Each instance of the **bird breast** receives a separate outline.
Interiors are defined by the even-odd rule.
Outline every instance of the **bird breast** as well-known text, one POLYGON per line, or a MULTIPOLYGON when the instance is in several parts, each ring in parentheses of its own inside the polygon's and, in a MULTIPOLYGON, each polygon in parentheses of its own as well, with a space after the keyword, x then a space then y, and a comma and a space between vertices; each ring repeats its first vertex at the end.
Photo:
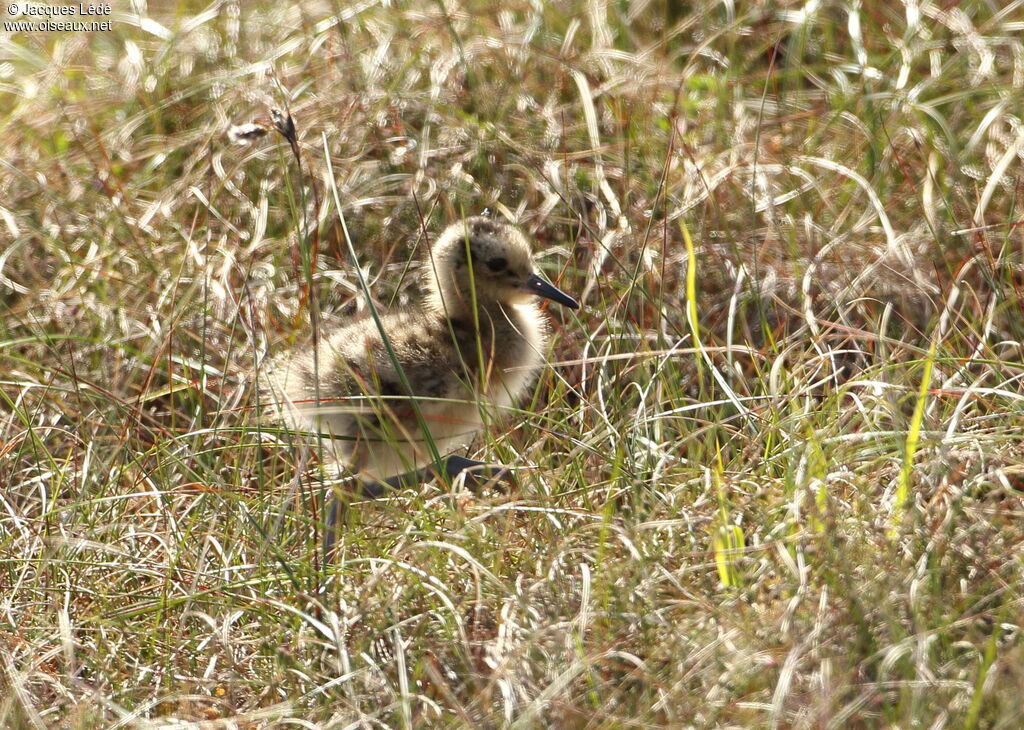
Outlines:
POLYGON ((393 312, 381 316, 380 326, 370 317, 341 328, 320 344, 319 352, 298 354, 281 364, 271 376, 272 399, 280 403, 282 414, 292 427, 332 435, 330 444, 336 457, 356 470, 382 479, 425 465, 431 458, 423 430, 424 424, 441 454, 466 443, 482 428, 484 411, 498 417, 524 395, 542 363, 547 331, 546 319, 535 304, 480 309, 473 322, 467 317, 450 319, 430 309, 393 312))

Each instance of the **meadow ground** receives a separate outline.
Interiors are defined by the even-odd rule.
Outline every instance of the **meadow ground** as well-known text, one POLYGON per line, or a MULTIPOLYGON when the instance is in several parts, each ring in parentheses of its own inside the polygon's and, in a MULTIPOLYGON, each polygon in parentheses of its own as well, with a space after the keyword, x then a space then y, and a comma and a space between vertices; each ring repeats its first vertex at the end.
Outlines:
POLYGON ((687 727, 1018 727, 1023 684, 1024 256, 1020 201, 1024 155, 1024 5, 1021 0, 534 3, 425 2, 179 3, 115 3, 109 32, 4 32, 0 39, 0 621, 0 728, 687 727), (498 418, 467 453, 522 467, 510 488, 469 491, 440 483, 349 506, 338 565, 323 565, 318 453, 261 420, 252 364, 367 306, 360 275, 381 307, 414 302, 424 247, 444 224, 487 207, 520 223, 536 240, 544 273, 585 303, 580 312, 554 311, 551 362, 524 408, 498 418), (227 137, 230 126, 267 119, 270 107, 291 110, 297 145, 274 132, 241 146, 227 137))

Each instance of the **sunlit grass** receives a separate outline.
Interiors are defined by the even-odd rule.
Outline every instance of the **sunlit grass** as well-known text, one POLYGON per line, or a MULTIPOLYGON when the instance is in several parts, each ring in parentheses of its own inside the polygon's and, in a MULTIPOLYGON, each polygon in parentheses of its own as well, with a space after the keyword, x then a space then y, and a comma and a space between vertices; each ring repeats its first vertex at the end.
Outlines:
POLYGON ((1020 173, 1024 7, 1019 4, 696 3, 443 5, 179 4, 141 19, 124 11, 109 34, 0 36, 0 350, 0 726, 5 727, 272 727, 624 727, 1015 727, 1021 682, 1022 460, 1020 173), (355 314, 417 302, 417 272, 432 236, 458 216, 488 207, 533 235, 544 274, 584 302, 578 313, 553 310, 550 362, 527 401, 495 421, 470 454, 516 467, 514 485, 475 492, 438 483, 348 505, 336 566, 322 564, 323 494, 338 483, 321 469, 316 448, 261 417, 252 366, 355 314), (297 124, 297 151, 273 132, 244 147, 227 140, 231 124, 270 121, 270 107, 288 110, 297 124))

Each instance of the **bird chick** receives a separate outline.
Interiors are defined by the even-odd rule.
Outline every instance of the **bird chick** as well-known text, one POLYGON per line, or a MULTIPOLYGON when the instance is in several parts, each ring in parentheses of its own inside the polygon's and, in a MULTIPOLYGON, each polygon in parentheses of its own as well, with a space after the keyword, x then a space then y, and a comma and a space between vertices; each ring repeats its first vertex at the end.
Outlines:
MULTIPOLYGON (((357 474, 365 486, 402 483, 398 479, 433 462, 433 454, 444 455, 469 441, 482 428, 486 412, 507 408, 523 396, 541 366, 549 327, 536 301, 539 296, 576 310, 579 303, 536 274, 529 242, 516 227, 484 217, 472 217, 449 226, 435 242, 423 270, 425 298, 420 306, 359 317, 324 337, 317 351, 298 350, 272 368, 265 394, 277 404, 279 416, 290 429, 325 435, 335 460, 357 474)), ((481 463, 452 456, 459 468, 481 463)), ((377 486, 366 491, 379 494, 377 486)))

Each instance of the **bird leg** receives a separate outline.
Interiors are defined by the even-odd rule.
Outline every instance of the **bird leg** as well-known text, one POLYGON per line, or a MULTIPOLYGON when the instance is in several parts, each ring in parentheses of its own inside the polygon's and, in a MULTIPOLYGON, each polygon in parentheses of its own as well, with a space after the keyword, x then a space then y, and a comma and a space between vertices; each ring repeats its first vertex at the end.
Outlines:
MULTIPOLYGON (((466 486, 480 487, 490 482, 508 482, 511 477, 511 470, 507 467, 471 459, 453 454, 448 456, 444 462, 444 473, 448 480, 454 480, 464 472, 466 486)), ((375 499, 382 497, 389 491, 415 487, 441 475, 434 465, 429 466, 391 477, 383 481, 372 479, 358 479, 357 493, 366 498, 375 499)), ((325 563, 333 562, 335 546, 337 542, 341 517, 347 506, 336 494, 331 494, 329 509, 325 516, 324 549, 325 563)))
POLYGON ((368 498, 378 498, 391 490, 416 487, 438 477, 446 476, 448 480, 453 480, 465 471, 467 485, 480 487, 490 481, 507 482, 510 478, 512 472, 506 467, 455 455, 450 455, 444 460, 443 474, 432 464, 422 468, 388 478, 382 481, 369 479, 360 481, 359 493, 368 498))
POLYGON ((482 486, 488 482, 508 482, 511 477, 511 472, 508 467, 488 463, 452 454, 448 456, 445 462, 445 471, 449 479, 454 479, 460 474, 465 472, 467 485, 482 486))

